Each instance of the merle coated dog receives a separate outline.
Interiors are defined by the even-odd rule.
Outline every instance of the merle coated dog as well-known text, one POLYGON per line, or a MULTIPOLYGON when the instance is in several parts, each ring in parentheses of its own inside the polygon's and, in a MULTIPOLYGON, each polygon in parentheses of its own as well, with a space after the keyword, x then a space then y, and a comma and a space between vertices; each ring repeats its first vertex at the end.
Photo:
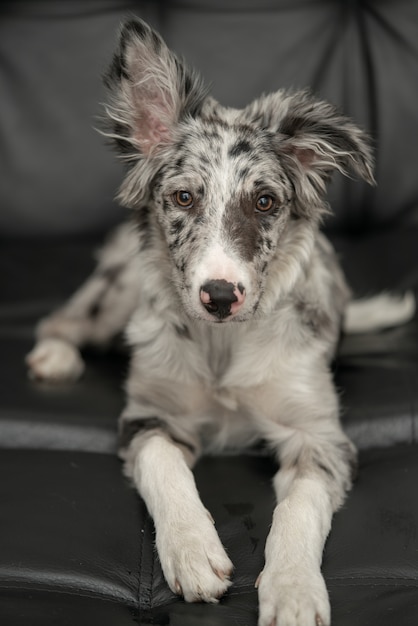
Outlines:
MULTIPOLYGON (((347 174, 349 169, 373 184, 371 152, 364 134, 334 108, 304 92, 281 91, 261 97, 242 110, 223 107, 210 96, 202 82, 166 46, 159 35, 142 22, 133 20, 122 27, 119 46, 106 79, 110 91, 107 135, 113 139, 129 168, 118 197, 122 204, 133 209, 131 222, 120 227, 102 250, 95 273, 63 308, 41 322, 37 344, 27 359, 33 376, 50 379, 76 378, 84 368, 78 348, 87 343, 104 344, 124 327, 132 355, 126 387, 127 403, 120 420, 120 452, 128 471, 155 522, 157 551, 169 587, 188 601, 217 602, 230 586, 233 567, 215 529, 212 517, 200 501, 191 468, 201 452, 217 452, 228 447, 238 451, 261 439, 268 443, 281 465, 273 483, 278 498, 266 547, 265 566, 256 583, 259 595, 259 626, 306 626, 331 623, 329 601, 320 568, 323 546, 330 528, 332 515, 342 504, 356 464, 356 449, 340 428, 338 399, 329 369, 350 295, 333 250, 318 228, 329 208, 324 198, 328 179, 334 170, 347 174)), ((389 311, 381 302, 374 310, 389 311)))

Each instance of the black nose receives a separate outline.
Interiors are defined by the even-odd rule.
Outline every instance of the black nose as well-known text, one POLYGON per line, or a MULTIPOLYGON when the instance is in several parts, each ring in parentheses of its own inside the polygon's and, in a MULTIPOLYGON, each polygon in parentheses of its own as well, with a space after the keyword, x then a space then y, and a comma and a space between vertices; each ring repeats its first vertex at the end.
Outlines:
POLYGON ((213 280, 209 281, 202 286, 200 293, 200 297, 203 305, 208 312, 220 319, 224 319, 231 314, 231 305, 238 300, 237 296, 234 292, 235 288, 234 284, 222 279, 218 280, 213 280))

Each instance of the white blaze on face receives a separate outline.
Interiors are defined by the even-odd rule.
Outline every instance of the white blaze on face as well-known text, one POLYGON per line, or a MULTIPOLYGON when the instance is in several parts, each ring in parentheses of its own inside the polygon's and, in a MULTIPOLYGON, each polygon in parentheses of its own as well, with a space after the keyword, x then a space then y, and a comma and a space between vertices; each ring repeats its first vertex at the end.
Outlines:
POLYGON ((193 280, 193 305, 204 319, 210 320, 217 319, 225 320, 236 315, 241 309, 244 304, 249 277, 244 265, 226 253, 220 244, 216 242, 206 252, 195 269, 193 280))
POLYGON ((225 140, 222 147, 220 162, 214 166, 209 185, 206 190, 205 200, 208 204, 208 218, 206 233, 210 233, 210 239, 206 238, 202 244, 201 252, 192 271, 191 281, 192 289, 189 302, 197 316, 208 321, 226 321, 236 316, 245 315, 253 304, 256 279, 253 266, 240 257, 234 246, 228 226, 228 220, 225 221, 225 211, 236 201, 237 191, 235 186, 231 187, 231 180, 235 180, 236 162, 227 154, 236 137, 233 135, 225 140))
POLYGON ((234 284, 242 281, 243 268, 239 266, 239 261, 234 261, 232 256, 227 255, 219 243, 214 243, 208 250, 206 255, 202 259, 197 275, 202 284, 210 280, 225 280, 234 284))

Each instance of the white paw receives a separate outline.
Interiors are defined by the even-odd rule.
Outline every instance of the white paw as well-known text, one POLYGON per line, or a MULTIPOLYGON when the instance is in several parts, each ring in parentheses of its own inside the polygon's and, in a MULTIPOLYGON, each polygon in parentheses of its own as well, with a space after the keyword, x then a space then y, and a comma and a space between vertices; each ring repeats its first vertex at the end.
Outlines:
POLYGON ((258 626, 330 626, 330 607, 324 579, 320 573, 303 571, 297 567, 286 572, 273 568, 265 568, 258 580, 259 604, 259 619, 258 626))
POLYGON ((222 597, 231 584, 230 578, 233 566, 224 549, 206 510, 202 509, 199 514, 189 515, 187 520, 179 519, 174 522, 168 520, 157 533, 157 546, 161 564, 166 579, 172 591, 177 594, 182 595, 187 602, 197 602, 201 601, 215 603, 222 597))
POLYGON ((80 377, 84 369, 84 364, 77 348, 71 344, 58 338, 46 338, 40 340, 26 357, 26 363, 29 368, 29 376, 32 378, 53 381, 59 381, 74 380, 80 377))

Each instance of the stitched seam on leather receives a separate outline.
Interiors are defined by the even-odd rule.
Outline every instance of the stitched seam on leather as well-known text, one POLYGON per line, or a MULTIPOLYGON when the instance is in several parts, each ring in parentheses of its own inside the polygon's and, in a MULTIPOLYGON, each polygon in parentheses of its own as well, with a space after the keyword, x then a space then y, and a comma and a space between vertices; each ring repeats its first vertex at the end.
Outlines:
POLYGON ((140 616, 146 616, 149 620, 149 612, 152 607, 152 582, 155 559, 154 540, 153 534, 154 528, 152 520, 148 513, 147 509, 144 502, 144 522, 141 557, 140 566, 140 577, 138 603, 140 616), (150 559, 151 567, 147 566, 150 559))
POLYGON ((69 588, 47 587, 42 585, 22 583, 9 583, 5 586, 0 584, 0 590, 4 591, 11 590, 26 590, 35 593, 39 592, 42 593, 56 594, 74 596, 91 599, 101 600, 115 603, 130 607, 135 608, 135 603, 128 599, 127 597, 119 595, 110 596, 99 592, 92 593, 82 589, 76 588, 73 589, 69 588))
MULTIPOLYGON (((389 586, 408 587, 414 587, 418 586, 418 577, 417 579, 409 577, 367 577, 344 577, 344 576, 332 578, 325 576, 327 584, 339 583, 353 586, 365 584, 375 584, 378 586, 389 586)), ((255 590, 254 585, 249 584, 236 587, 232 586, 228 591, 228 596, 244 594, 255 590)))
POLYGON ((411 418, 412 442, 415 443, 417 442, 416 421, 417 417, 416 410, 415 397, 413 392, 414 390, 414 382, 410 373, 409 378, 409 386, 408 393, 411 400, 411 418))
POLYGON ((418 585, 418 578, 409 577, 393 576, 367 576, 363 577, 359 576, 346 577, 342 576, 340 577, 325 577, 327 582, 347 582, 347 584, 355 584, 359 582, 365 582, 374 583, 375 580, 379 584, 385 583, 382 581, 388 581, 387 585, 388 584, 392 584, 397 581, 404 585, 408 581, 412 585, 418 585))
POLYGON ((138 580, 137 599, 137 603, 138 611, 140 611, 140 599, 141 577, 141 573, 143 554, 144 531, 142 528, 140 534, 141 535, 140 546, 140 555, 138 565, 138 580))
POLYGON ((147 512, 145 504, 141 499, 142 507, 142 518, 144 521, 143 527, 140 532, 141 537, 140 546, 140 557, 138 567, 138 582, 137 601, 137 605, 139 616, 141 615, 141 599, 142 577, 142 569, 143 563, 146 527, 147 512))
POLYGON ((153 606, 153 597, 154 585, 155 565, 155 561, 156 557, 155 550, 153 551, 152 560, 151 578, 150 591, 150 596, 149 600, 151 609, 153 606))
MULTIPOLYGON (((412 579, 400 579, 396 578, 390 579, 385 584, 384 579, 379 580, 375 578, 349 579, 342 578, 338 579, 331 579, 327 577, 326 580, 327 584, 331 586, 338 587, 345 585, 353 587, 371 585, 371 586, 382 587, 408 588, 415 589, 418 585, 418 580, 412 579), (397 580, 399 584, 395 584, 397 580), (391 579, 394 582, 390 582, 391 579)), ((250 593, 257 593, 253 585, 247 585, 234 590, 233 586, 229 589, 226 597, 243 595, 250 593)))
MULTIPOLYGON (((147 589, 147 601, 146 605, 148 610, 150 610, 153 608, 153 604, 152 600, 153 596, 153 581, 154 575, 155 557, 156 549, 155 551, 154 528, 154 524, 152 518, 147 514, 147 520, 148 540, 145 544, 148 549, 148 555, 151 561, 151 572, 148 571, 148 576, 150 576, 150 583, 147 589)), ((152 615, 150 623, 153 624, 154 622, 153 617, 152 615)))
POLYGON ((327 583, 329 587, 340 587, 344 586, 355 587, 363 586, 382 587, 401 588, 405 588, 416 589, 418 586, 418 581, 411 580, 409 584, 405 581, 400 581, 397 585, 396 582, 397 579, 393 579, 393 582, 386 582, 373 579, 360 579, 360 580, 351 582, 346 580, 334 581, 327 579, 327 583))

